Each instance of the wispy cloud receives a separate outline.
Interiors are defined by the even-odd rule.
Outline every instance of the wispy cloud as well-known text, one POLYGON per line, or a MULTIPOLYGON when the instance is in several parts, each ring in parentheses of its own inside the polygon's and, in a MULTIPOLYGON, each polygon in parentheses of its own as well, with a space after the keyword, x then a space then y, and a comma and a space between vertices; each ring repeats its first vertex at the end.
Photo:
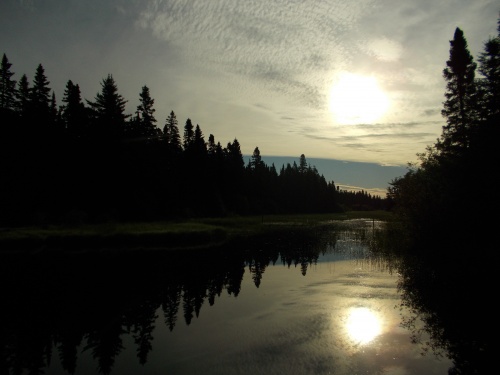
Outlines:
POLYGON ((140 27, 150 30, 157 37, 180 49, 187 63, 211 68, 216 71, 232 72, 250 81, 259 81, 270 89, 282 94, 303 98, 303 103, 314 108, 324 104, 320 93, 333 67, 344 67, 349 61, 348 55, 353 55, 358 48, 355 44, 350 45, 346 42, 360 18, 368 13, 374 2, 369 0, 347 5, 344 1, 247 1, 151 1, 140 14, 137 22, 140 27))

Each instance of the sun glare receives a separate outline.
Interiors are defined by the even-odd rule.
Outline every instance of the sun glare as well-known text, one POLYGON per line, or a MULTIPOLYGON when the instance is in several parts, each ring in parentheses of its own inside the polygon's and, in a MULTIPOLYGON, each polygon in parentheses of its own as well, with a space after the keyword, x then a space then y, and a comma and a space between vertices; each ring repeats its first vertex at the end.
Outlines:
POLYGON ((381 333, 381 324, 377 316, 368 308, 355 308, 351 310, 346 323, 346 328, 350 338, 357 343, 362 344, 368 343, 381 333))
POLYGON ((342 73, 334 83, 331 90, 330 95, 329 109, 333 114, 338 124, 357 124, 361 123, 368 124, 376 121, 387 111, 389 104, 388 99, 384 92, 380 89, 375 78, 349 73, 342 73))

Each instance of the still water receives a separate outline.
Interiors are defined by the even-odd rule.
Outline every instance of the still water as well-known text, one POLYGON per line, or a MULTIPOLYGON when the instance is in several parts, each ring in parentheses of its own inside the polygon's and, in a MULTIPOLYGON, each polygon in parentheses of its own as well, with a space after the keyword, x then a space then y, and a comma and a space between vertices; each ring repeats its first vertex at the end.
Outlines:
POLYGON ((399 273, 388 261, 371 251, 370 236, 385 224, 364 219, 337 224, 313 244, 286 237, 276 242, 267 240, 246 244, 240 249, 217 249, 209 255, 207 250, 180 254, 130 256, 126 262, 116 256, 100 255, 75 261, 61 256, 31 265, 13 263, 3 274, 11 272, 11 291, 6 298, 9 304, 3 311, 2 360, 8 373, 83 374, 392 374, 447 374, 451 361, 412 342, 411 332, 400 324, 413 314, 402 305, 398 288, 399 273))

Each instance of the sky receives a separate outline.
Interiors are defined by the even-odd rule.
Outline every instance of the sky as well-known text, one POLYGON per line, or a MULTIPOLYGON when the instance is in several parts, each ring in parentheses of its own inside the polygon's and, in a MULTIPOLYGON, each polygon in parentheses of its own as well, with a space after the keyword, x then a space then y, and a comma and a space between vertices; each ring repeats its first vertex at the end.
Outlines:
POLYGON ((188 118, 199 125, 207 140, 210 133, 224 147, 235 139, 239 140, 246 162, 257 146, 265 162, 298 162, 301 154, 328 180, 345 189, 363 189, 371 193, 384 195, 389 182, 405 173, 407 165, 418 160, 417 155, 436 142, 445 123, 441 114, 445 85, 442 72, 449 57, 450 42, 457 26, 463 30, 471 53, 476 60, 488 38, 495 36, 500 9, 499 0, 320 0, 106 0, 1 0, 0 5, 0 53, 6 53, 16 81, 25 73, 31 83, 38 64, 42 65, 60 106, 67 80, 79 85, 84 99, 94 100, 104 78, 111 73, 120 93, 127 101, 127 113, 134 114, 143 85, 147 86, 155 103, 157 126, 162 129, 171 110, 175 112, 181 130, 188 118))

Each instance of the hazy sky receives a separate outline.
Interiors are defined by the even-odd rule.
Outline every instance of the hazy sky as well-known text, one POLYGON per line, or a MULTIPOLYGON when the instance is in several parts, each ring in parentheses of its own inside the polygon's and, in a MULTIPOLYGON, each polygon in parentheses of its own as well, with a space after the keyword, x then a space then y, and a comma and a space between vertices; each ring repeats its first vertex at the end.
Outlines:
POLYGON ((444 120, 440 114, 445 88, 442 71, 449 56, 449 43, 457 26, 463 30, 471 52, 476 60, 487 38, 495 36, 500 6, 499 0, 341 0, 303 1, 278 0, 1 0, 0 5, 0 53, 7 54, 17 81, 23 73, 32 81, 37 66, 41 62, 60 105, 67 80, 79 84, 84 98, 92 101, 101 88, 100 83, 109 73, 113 75, 120 93, 128 102, 127 113, 134 113, 142 86, 147 85, 155 102, 157 125, 162 128, 171 109, 176 113, 181 131, 187 117, 200 126, 207 140, 211 133, 223 146, 237 138, 244 154, 251 154, 257 146, 263 155, 332 159, 403 167, 439 137, 444 120))

